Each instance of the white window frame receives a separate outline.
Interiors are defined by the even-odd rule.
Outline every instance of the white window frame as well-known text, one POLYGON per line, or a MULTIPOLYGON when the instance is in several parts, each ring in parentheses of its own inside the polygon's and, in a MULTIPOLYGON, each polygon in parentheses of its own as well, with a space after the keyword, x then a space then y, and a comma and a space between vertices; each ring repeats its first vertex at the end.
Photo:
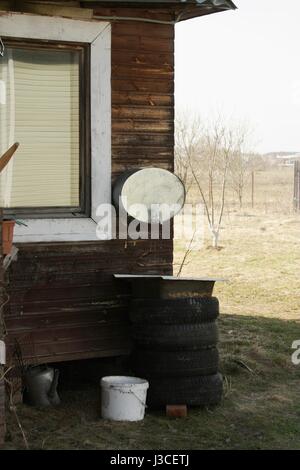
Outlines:
MULTIPOLYGON (((91 56, 91 189, 91 218, 64 218, 22 219, 28 227, 20 226, 15 226, 14 242, 19 243, 63 241, 89 241, 98 240, 96 235, 97 217, 97 207, 101 204, 110 204, 111 200, 111 27, 109 22, 89 21, 68 19, 59 17, 51 17, 18 13, 0 12, 0 36, 27 39, 64 41, 90 44, 91 56)), ((110 233, 106 237, 110 239, 110 233)))

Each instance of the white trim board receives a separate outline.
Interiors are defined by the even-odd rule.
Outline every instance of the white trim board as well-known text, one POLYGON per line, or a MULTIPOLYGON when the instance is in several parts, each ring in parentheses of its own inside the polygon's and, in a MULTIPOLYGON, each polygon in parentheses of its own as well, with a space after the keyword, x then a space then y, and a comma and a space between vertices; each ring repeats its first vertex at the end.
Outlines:
POLYGON ((47 40, 77 42, 90 44, 91 48, 91 180, 91 218, 24 219, 26 226, 15 226, 14 242, 19 243, 27 242, 80 241, 98 240, 96 233, 96 226, 97 222, 96 209, 101 204, 109 204, 111 200, 111 28, 110 23, 82 20, 75 20, 58 17, 51 17, 19 13, 5 12, 0 12, 0 36, 47 40))

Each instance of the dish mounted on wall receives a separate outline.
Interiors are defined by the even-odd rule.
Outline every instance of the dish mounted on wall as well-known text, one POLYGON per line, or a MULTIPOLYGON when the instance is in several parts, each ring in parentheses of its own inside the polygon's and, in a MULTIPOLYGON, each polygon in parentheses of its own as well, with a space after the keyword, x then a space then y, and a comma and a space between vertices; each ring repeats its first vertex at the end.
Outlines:
POLYGON ((163 223, 174 217, 182 208, 185 202, 186 195, 184 186, 181 180, 175 175, 169 171, 158 168, 145 168, 127 172, 120 176, 117 180, 113 188, 113 204, 120 210, 124 211, 133 218, 141 222, 148 223, 163 223))

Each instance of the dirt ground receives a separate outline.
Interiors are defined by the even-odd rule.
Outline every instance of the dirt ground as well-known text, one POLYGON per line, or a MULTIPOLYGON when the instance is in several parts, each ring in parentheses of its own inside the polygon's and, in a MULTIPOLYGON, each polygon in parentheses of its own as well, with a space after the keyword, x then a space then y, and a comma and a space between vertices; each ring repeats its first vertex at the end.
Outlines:
MULTIPOLYGON (((292 195, 291 172, 289 168, 260 176, 261 182, 257 189, 255 208, 246 205, 242 209, 232 206, 225 213, 220 240, 221 250, 210 249, 208 234, 202 249, 190 254, 181 276, 214 276, 227 278, 228 282, 216 283, 214 294, 220 299, 221 315, 219 322, 221 338, 220 342, 221 368, 224 378, 225 393, 221 405, 215 408, 190 410, 187 419, 167 419, 162 412, 148 412, 143 422, 130 424, 122 423, 112 423, 99 419, 99 386, 89 383, 61 391, 62 406, 49 410, 32 409, 24 405, 18 406, 18 413, 30 447, 34 449, 258 449, 300 449, 300 366, 293 365, 291 359, 293 342, 300 339, 300 216, 293 213, 291 209, 292 195)), ((8 436, 5 449, 24 449, 24 442, 13 416, 9 414, 8 436)), ((178 270, 184 255, 184 244, 176 241, 175 248, 174 271, 178 270)))

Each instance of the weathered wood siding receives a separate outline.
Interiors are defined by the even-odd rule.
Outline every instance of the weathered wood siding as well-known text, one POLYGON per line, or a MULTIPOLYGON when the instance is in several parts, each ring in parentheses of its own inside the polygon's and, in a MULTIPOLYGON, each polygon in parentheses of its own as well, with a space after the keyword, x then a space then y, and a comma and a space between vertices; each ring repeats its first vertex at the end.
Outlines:
POLYGON ((127 169, 148 166, 157 166, 173 170, 173 149, 174 143, 173 120, 174 88, 173 38, 174 30, 172 26, 140 23, 119 23, 113 25, 112 32, 112 118, 113 172, 114 176, 127 169))
MULTIPOLYGON (((18 261, 12 264, 9 274, 9 288, 10 302, 6 310, 6 326, 9 332, 8 342, 13 352, 16 337, 21 344, 26 361, 50 362, 121 354, 129 350, 130 344, 127 311, 128 293, 124 287, 113 280, 112 273, 172 273, 172 241, 112 241, 108 242, 82 243, 25 244, 20 246, 18 261)), ((173 170, 173 115, 174 99, 173 26, 132 22, 113 23, 112 32, 112 142, 113 178, 127 169, 150 166, 155 166, 173 170)), ((119 11, 98 8, 96 15, 115 13, 119 11)), ((155 10, 155 14, 163 18, 169 18, 168 12, 155 10)), ((120 10, 119 14, 127 16, 129 12, 120 10)), ((141 10, 137 9, 133 16, 138 16, 141 10)))

